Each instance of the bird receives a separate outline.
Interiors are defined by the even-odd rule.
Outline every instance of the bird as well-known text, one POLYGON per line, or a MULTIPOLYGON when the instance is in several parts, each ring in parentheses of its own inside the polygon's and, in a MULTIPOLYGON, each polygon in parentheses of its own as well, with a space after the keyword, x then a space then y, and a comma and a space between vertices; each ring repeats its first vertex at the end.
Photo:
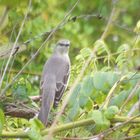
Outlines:
POLYGON ((58 105, 60 101, 67 86, 69 80, 70 72, 70 60, 68 52, 69 54, 70 41, 66 39, 60 39, 56 44, 56 46, 53 53, 49 59, 46 62, 44 66, 42 75, 40 83, 40 92, 42 100, 41 101, 41 107, 39 112, 38 119, 46 126, 47 126, 48 120, 48 116, 52 107, 56 108, 58 105))

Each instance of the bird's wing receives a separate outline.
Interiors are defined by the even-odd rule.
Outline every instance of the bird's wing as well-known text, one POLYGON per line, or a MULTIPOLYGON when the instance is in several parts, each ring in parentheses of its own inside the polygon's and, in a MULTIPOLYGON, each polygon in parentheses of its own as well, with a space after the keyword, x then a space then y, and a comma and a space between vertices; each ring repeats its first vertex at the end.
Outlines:
POLYGON ((62 79, 58 80, 56 84, 56 91, 54 103, 54 107, 57 107, 59 102, 60 101, 63 94, 67 86, 68 81, 70 72, 70 67, 69 63, 66 63, 65 67, 64 68, 61 72, 61 75, 62 79))

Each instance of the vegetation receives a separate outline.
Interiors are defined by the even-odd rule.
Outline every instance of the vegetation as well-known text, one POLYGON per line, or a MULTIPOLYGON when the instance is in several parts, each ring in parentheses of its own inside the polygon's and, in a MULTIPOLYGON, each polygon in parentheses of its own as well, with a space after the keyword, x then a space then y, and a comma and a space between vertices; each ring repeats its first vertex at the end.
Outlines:
POLYGON ((140 76, 139 72, 140 68, 140 16, 139 12, 140 0, 127 0, 123 1, 119 0, 76 0, 67 1, 63 0, 59 1, 55 0, 0 0, 0 139, 8 139, 12 140, 18 138, 23 139, 40 140, 47 139, 82 140, 96 140, 94 139, 103 140, 125 140, 127 139, 140 140, 140 114, 139 110, 140 102, 140 76), (57 109, 51 109, 49 125, 46 129, 42 123, 38 120, 36 116, 39 110, 40 106, 39 88, 40 78, 45 61, 49 58, 57 41, 62 38, 70 39, 71 43, 69 55, 71 60, 71 75, 68 86, 62 101, 57 109))

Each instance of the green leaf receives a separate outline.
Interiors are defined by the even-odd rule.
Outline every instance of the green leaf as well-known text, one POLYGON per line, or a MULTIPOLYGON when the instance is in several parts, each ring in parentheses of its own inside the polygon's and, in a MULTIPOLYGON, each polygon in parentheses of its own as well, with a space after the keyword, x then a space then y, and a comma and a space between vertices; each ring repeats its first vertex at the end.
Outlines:
POLYGON ((111 71, 110 72, 106 72, 107 76, 107 81, 110 86, 111 88, 115 83, 116 82, 118 81, 120 76, 119 75, 119 74, 111 71))
POLYGON ((101 111, 97 110, 94 110, 92 113, 92 117, 96 124, 101 124, 102 126, 102 115, 101 111))
POLYGON ((72 94, 68 103, 69 106, 73 106, 76 101, 78 96, 79 96, 81 88, 81 84, 78 84, 74 90, 72 94))
POLYGON ((110 53, 109 52, 109 50, 106 44, 103 40, 97 40, 94 45, 95 45, 95 47, 97 50, 97 54, 99 55, 103 53, 104 52, 110 53))
POLYGON ((2 133, 3 127, 4 125, 5 117, 3 112, 0 108, 0 136, 2 133))
POLYGON ((114 118, 114 117, 118 112, 119 110, 117 106, 109 106, 111 107, 107 108, 107 110, 105 110, 104 114, 106 118, 110 120, 110 119, 114 118))
POLYGON ((88 101, 85 106, 86 111, 89 111, 93 109, 93 101, 89 98, 88 97, 88 101))
POLYGON ((94 88, 93 77, 89 75, 87 76, 86 76, 82 82, 81 90, 81 94, 86 96, 90 96, 93 92, 94 88))
POLYGON ((84 108, 87 103, 89 99, 87 96, 83 95, 82 95, 80 96, 79 97, 79 104, 81 108, 84 108))
POLYGON ((109 128, 110 124, 110 121, 106 119, 106 118, 102 112, 98 110, 94 110, 93 112, 92 110, 92 117, 95 122, 96 126, 96 131, 101 131, 106 129, 109 128))
POLYGON ((26 86, 25 88, 25 85, 20 85, 18 86, 17 87, 17 88, 13 90, 13 94, 15 99, 23 100, 28 98, 26 86))
POLYGON ((40 130, 44 128, 43 124, 40 122, 41 121, 36 118, 33 119, 32 118, 29 122, 31 129, 28 131, 28 135, 31 140, 43 140, 42 136, 41 135, 40 130))
POLYGON ((94 79, 93 77, 94 83, 94 87, 98 90, 102 90, 100 91, 107 92, 109 89, 109 85, 107 81, 108 77, 106 73, 104 72, 96 72, 94 75, 94 79))
POLYGON ((80 108, 78 100, 77 102, 76 100, 73 106, 69 111, 68 113, 68 117, 70 120, 74 120, 77 116, 79 112, 80 108))
POLYGON ((125 91, 121 91, 119 94, 112 98, 110 105, 114 105, 120 107, 125 100, 128 96, 130 92, 130 90, 127 91, 123 90, 125 91))
POLYGON ((140 31, 140 20, 139 20, 136 25, 135 29, 133 30, 137 33, 139 33, 140 31))
POLYGON ((84 48, 80 50, 81 55, 85 58, 91 55, 92 52, 90 48, 84 48))

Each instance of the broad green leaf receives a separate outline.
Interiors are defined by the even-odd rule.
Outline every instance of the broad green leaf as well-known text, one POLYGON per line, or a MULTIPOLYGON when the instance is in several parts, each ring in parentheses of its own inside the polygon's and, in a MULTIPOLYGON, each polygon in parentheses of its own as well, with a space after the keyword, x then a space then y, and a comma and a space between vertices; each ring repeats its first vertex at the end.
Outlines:
POLYGON ((102 112, 98 110, 94 110, 93 112, 92 110, 92 117, 95 122, 96 128, 97 133, 99 131, 105 130, 105 129, 109 128, 110 124, 110 121, 106 119, 106 118, 102 112))
POLYGON ((79 102, 78 101, 74 101, 76 102, 74 103, 72 108, 70 109, 68 113, 68 117, 70 120, 74 120, 77 116, 79 112, 80 108, 79 106, 79 102))
POLYGON ((120 76, 119 75, 119 74, 112 71, 108 71, 110 72, 106 72, 107 76, 107 81, 111 88, 114 84, 115 84, 115 81, 116 83, 120 76))
POLYGON ((85 110, 88 111, 89 111, 93 109, 93 101, 89 98, 88 97, 88 101, 85 106, 85 110))
POLYGON ((69 106, 73 106, 77 99, 80 93, 81 88, 81 84, 78 84, 74 90, 69 100, 68 104, 69 106))
POLYGON ((92 110, 92 117, 96 124, 98 124, 102 125, 103 121, 103 117, 102 119, 103 115, 102 117, 102 112, 98 110, 94 110, 93 112, 92 110))
POLYGON ((108 110, 105 110, 104 114, 106 118, 110 120, 110 119, 114 118, 114 117, 118 112, 119 110, 117 106, 110 106, 106 109, 108 110))
POLYGON ((94 89, 93 77, 88 75, 89 76, 86 76, 82 82, 81 91, 80 93, 83 95, 88 96, 90 96, 92 93, 94 89))
POLYGON ((44 127, 42 123, 36 118, 33 118, 35 119, 31 119, 29 122, 30 124, 30 128, 32 128, 28 131, 28 135, 31 140, 43 140, 43 139, 40 133, 41 129, 45 128, 44 127))
POLYGON ((84 108, 86 105, 89 99, 87 96, 83 95, 82 95, 80 96, 79 97, 79 104, 81 108, 84 108))
POLYGON ((23 100, 28 98, 27 89, 26 90, 26 85, 20 85, 18 86, 17 87, 17 88, 13 90, 13 94, 15 99, 23 100))
POLYGON ((97 72, 95 73, 94 74, 94 78, 93 79, 94 83, 94 87, 98 90, 100 90, 104 92, 107 92, 109 89, 109 84, 107 83, 107 79, 108 77, 106 73, 104 72, 97 72))
POLYGON ((119 107, 120 107, 125 100, 128 96, 130 92, 130 90, 126 91, 124 91, 126 90, 122 91, 117 95, 114 96, 111 101, 110 105, 115 105, 119 107))

